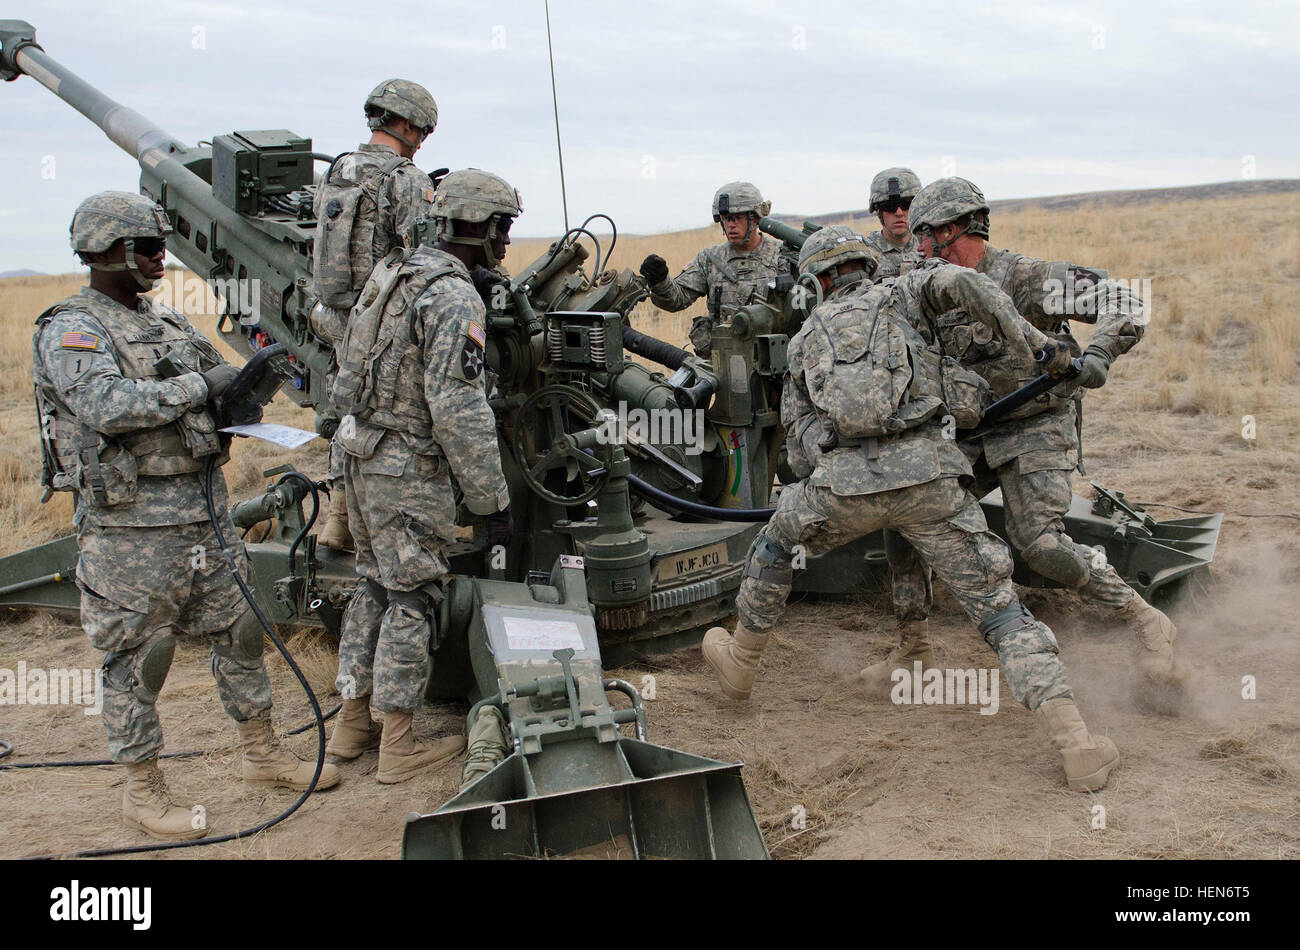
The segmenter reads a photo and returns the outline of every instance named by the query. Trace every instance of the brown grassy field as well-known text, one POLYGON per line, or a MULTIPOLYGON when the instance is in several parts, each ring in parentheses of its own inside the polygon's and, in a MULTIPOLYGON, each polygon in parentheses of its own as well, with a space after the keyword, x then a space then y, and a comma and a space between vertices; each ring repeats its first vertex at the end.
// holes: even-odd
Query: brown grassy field
MULTIPOLYGON (((747 784, 773 855, 784 857, 1300 857, 1300 535, 1297 531, 1300 427, 1300 228, 1300 193, 1046 211, 1032 207, 993 217, 993 243, 1029 254, 1107 268, 1115 278, 1151 280, 1151 321, 1145 341, 1113 366, 1107 386, 1088 395, 1085 446, 1090 477, 1141 502, 1226 513, 1209 599, 1179 614, 1179 648, 1202 673, 1194 707, 1177 719, 1143 715, 1130 700, 1132 637, 1070 594, 1032 593, 1026 602, 1056 630, 1081 708, 1093 729, 1114 736, 1124 758, 1106 791, 1086 797, 1065 792, 1058 762, 1032 719, 1003 689, 1001 714, 984 718, 961 708, 872 706, 855 695, 850 674, 885 653, 891 636, 887 602, 861 594, 841 604, 792 604, 748 705, 722 701, 694 651, 684 651, 614 673, 636 682, 653 672, 660 697, 650 706, 651 741, 745 764, 747 784), (1241 679, 1258 679, 1258 699, 1241 699, 1241 679), (1091 827, 1096 804, 1107 808, 1107 828, 1091 827), (806 828, 790 826, 795 806, 807 812, 806 828), (1254 419, 1256 439, 1242 438, 1244 416, 1254 419)), ((30 337, 33 317, 81 283, 75 276, 0 281, 0 555, 68 531, 71 511, 66 496, 38 505, 39 458, 31 398, 30 337)), ((388 790, 372 781, 373 755, 345 767, 345 785, 313 801, 292 821, 252 841, 189 852, 192 856, 309 857, 395 856, 402 815, 439 804, 455 789, 453 770, 388 790)), ((0 772, 0 857, 137 841, 116 823, 115 771, 0 772)), ((228 748, 169 768, 178 791, 205 798, 224 832, 281 810, 290 794, 252 793, 229 777, 237 762, 198 644, 184 643, 160 702, 171 748, 228 748)), ((8 709, 0 733, 30 757, 103 755, 102 726, 74 710, 8 709)), ((0 617, 0 664, 96 666, 98 657, 75 626, 46 616, 0 617)), ((720 234, 707 230, 620 239, 612 264, 633 269, 652 250, 678 269, 720 234)), ((988 666, 988 652, 945 595, 938 594, 936 626, 941 666, 988 666)), ((240 443, 227 474, 236 495, 261 484, 260 470, 285 459, 285 453, 240 443)), ((637 326, 684 346, 690 314, 661 314, 645 303, 634 316, 637 326)), ((304 705, 278 657, 269 661, 283 725, 304 721, 304 705)), ((455 729, 463 708, 422 710, 419 727, 427 733, 455 729)), ((267 418, 311 428, 311 415, 278 398, 267 418)), ((319 441, 291 457, 306 472, 321 475, 325 456, 319 441)), ((506 265, 516 271, 544 249, 545 242, 517 242, 506 265)), ((316 644, 313 681, 329 690, 331 651, 316 644)), ((196 325, 214 337, 211 315, 192 315, 196 325)), ((1161 520, 1180 512, 1153 506, 1161 520)))

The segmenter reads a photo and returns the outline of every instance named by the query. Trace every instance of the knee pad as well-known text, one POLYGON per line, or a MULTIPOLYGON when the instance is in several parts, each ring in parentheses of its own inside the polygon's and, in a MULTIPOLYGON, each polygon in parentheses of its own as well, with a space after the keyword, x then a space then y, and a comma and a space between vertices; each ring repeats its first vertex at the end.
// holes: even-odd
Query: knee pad
POLYGON ((1073 542, 1051 532, 1045 532, 1021 551, 1021 556, 1034 571, 1045 577, 1059 582, 1072 589, 1077 589, 1088 581, 1091 571, 1090 563, 1073 542))
POLYGON ((979 632, 987 644, 1001 657, 1004 641, 1016 641, 1017 651, 1025 653, 1059 653, 1059 648, 1052 633, 1046 625, 1036 620, 1029 610, 1017 602, 987 618, 979 624, 979 632))
POLYGON ((174 656, 176 641, 170 629, 165 628, 153 635, 133 651, 114 652, 107 655, 102 667, 105 677, 110 679, 118 688, 130 690, 139 701, 148 705, 154 704, 169 672, 174 656))
POLYGON ((216 655, 229 658, 244 669, 256 669, 261 666, 264 649, 264 630, 251 608, 243 613, 225 636, 221 636, 213 649, 216 655))
POLYGON ((792 554, 767 537, 765 533, 760 533, 753 543, 746 561, 744 576, 768 583, 790 585, 793 579, 792 554))

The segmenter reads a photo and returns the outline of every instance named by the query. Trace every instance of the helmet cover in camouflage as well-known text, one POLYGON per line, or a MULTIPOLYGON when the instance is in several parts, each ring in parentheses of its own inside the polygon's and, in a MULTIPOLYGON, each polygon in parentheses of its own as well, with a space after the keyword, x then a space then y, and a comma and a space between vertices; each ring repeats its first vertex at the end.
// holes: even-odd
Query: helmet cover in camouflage
POLYGON ((373 90, 365 101, 365 111, 369 127, 373 129, 383 128, 385 112, 405 119, 413 125, 431 133, 436 126, 438 111, 434 98, 423 86, 411 81, 400 79, 390 79, 382 83, 373 90))
POLYGON ((70 245, 78 254, 105 252, 118 240, 145 237, 165 237, 173 232, 173 228, 163 208, 150 198, 134 193, 114 191, 104 191, 86 198, 77 208, 70 225, 70 245))
POLYGON ((750 182, 736 181, 722 185, 715 194, 712 203, 712 214, 714 222, 719 222, 721 214, 727 213, 736 214, 749 212, 757 214, 760 218, 769 215, 771 208, 771 202, 765 200, 757 187, 750 182))
MULTIPOLYGON (((937 180, 922 188, 913 201, 910 211, 909 224, 914 233, 926 228, 931 229, 954 221, 968 214, 981 211, 987 215, 990 209, 982 191, 966 178, 951 177, 937 180)), ((986 228, 983 236, 987 236, 986 228)))
POLYGON ((473 168, 451 172, 441 179, 435 192, 430 216, 436 219, 450 219, 482 223, 498 213, 515 218, 523 212, 520 193, 500 176, 473 168))
POLYGON ((807 237, 800 250, 798 262, 800 274, 820 275, 832 271, 840 265, 855 260, 865 261, 867 276, 873 274, 877 265, 877 257, 862 235, 849 226, 835 225, 821 228, 807 237))
POLYGON ((899 199, 914 198, 921 189, 921 183, 918 176, 911 169, 900 167, 891 167, 880 172, 873 178, 870 189, 869 211, 876 212, 879 204, 887 203, 890 199, 899 199))

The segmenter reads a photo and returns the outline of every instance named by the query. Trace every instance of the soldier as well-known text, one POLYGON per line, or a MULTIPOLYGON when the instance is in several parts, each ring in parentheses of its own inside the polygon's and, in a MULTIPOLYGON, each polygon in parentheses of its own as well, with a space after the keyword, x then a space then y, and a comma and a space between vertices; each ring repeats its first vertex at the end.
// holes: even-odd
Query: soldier
MULTIPOLYGON (((171 665, 178 634, 208 635, 211 642, 213 675, 224 709, 236 722, 243 749, 242 776, 250 784, 306 789, 315 767, 279 746, 272 726, 270 685, 263 664, 263 630, 220 555, 204 497, 202 472, 210 459, 221 465, 229 458, 211 406, 238 373, 182 315, 139 295, 162 277, 166 236, 173 230, 162 208, 149 198, 122 192, 103 192, 81 202, 70 225, 72 248, 91 269, 89 287, 42 313, 33 338, 37 410, 40 417, 47 489, 76 491, 75 522, 80 552, 77 570, 82 625, 92 645, 107 652, 102 666, 103 714, 112 759, 128 769, 122 809, 124 823, 156 838, 175 840, 202 837, 207 830, 187 806, 173 804, 157 761, 164 740, 155 702, 171 665), (168 379, 156 364, 163 356, 185 372, 168 379)), ((227 488, 219 470, 213 476, 213 500, 225 538, 238 538, 227 511, 227 488)), ((326 764, 316 786, 319 791, 339 783, 338 769, 326 764)), ((236 540, 238 569, 247 577, 247 556, 236 540)))
POLYGON ((511 222, 523 211, 517 191, 496 175, 472 169, 450 173, 440 184, 431 211, 430 245, 390 252, 377 266, 350 321, 340 352, 340 370, 331 395, 343 415, 337 439, 346 453, 349 516, 356 542, 358 572, 364 580, 347 608, 341 637, 337 685, 345 700, 327 750, 340 759, 352 759, 379 745, 378 782, 392 785, 449 760, 465 747, 464 736, 446 737, 431 745, 414 741, 411 724, 430 672, 430 623, 448 567, 443 551, 454 539, 458 489, 470 514, 488 518, 489 541, 505 544, 512 528, 494 418, 485 394, 486 309, 470 277, 474 267, 496 267, 505 256, 511 222), (382 727, 370 719, 371 702, 383 715, 382 727))
POLYGON ((874 279, 879 280, 900 275, 911 269, 921 260, 916 239, 909 228, 909 209, 915 196, 921 189, 919 178, 912 170, 900 167, 884 169, 874 177, 871 184, 868 210, 876 213, 882 226, 881 230, 870 233, 865 240, 880 255, 882 265, 874 279))
POLYGON ((864 291, 863 281, 870 281, 880 272, 881 258, 864 237, 849 226, 835 225, 822 228, 809 237, 801 251, 799 260, 801 273, 816 277, 824 295, 822 302, 834 301, 846 296, 858 294, 864 291))
MULTIPOLYGON (((953 440, 944 436, 941 418, 946 411, 978 414, 978 394, 959 397, 940 377, 937 351, 921 337, 926 320, 959 306, 1005 332, 1019 351, 1050 346, 1044 336, 1017 316, 1010 301, 983 277, 938 263, 923 266, 902 277, 818 306, 791 343, 782 412, 791 467, 802 480, 782 490, 775 513, 750 548, 737 601, 739 620, 733 636, 715 627, 704 636, 703 653, 725 695, 737 700, 749 697, 761 654, 790 594, 795 556, 812 557, 883 527, 892 527, 908 539, 947 584, 999 658, 1014 697, 1036 713, 1064 762, 1069 787, 1083 791, 1099 790, 1119 759, 1113 741, 1090 735, 1073 700, 1052 632, 1019 603, 1010 581, 1012 562, 1006 545, 988 529, 977 501, 961 484, 971 467, 953 440)), ((817 233, 804 243, 800 266, 817 259, 828 249, 817 233)), ((1058 351, 1053 369, 1068 365, 1068 352, 1058 351)))
MULTIPOLYGON (((1077 543, 1066 534, 1063 519, 1071 500, 1070 471, 1081 462, 1080 446, 1082 390, 1104 385, 1111 362, 1139 342, 1145 329, 1145 306, 1125 287, 1104 279, 1101 272, 1027 257, 987 245, 989 207, 980 189, 963 178, 946 178, 926 186, 913 202, 912 221, 925 257, 936 256, 986 275, 1011 297, 1022 317, 1079 354, 1079 346, 1070 333, 1069 318, 1097 324, 1089 346, 1082 352, 1083 370, 1073 383, 1060 386, 1002 420, 978 438, 962 442, 972 462, 981 494, 1001 486, 1010 543, 1033 570, 1074 590, 1086 600, 1112 608, 1135 633, 1139 644, 1138 663, 1146 685, 1142 695, 1153 708, 1175 712, 1188 674, 1174 656, 1175 625, 1136 593, 1098 552, 1077 543)), ((992 386, 994 399, 1003 397, 1038 373, 1035 367, 1008 359, 997 341, 957 313, 938 320, 946 351, 981 374, 992 386)))
MULTIPOLYGON (((366 99, 364 110, 372 134, 369 142, 335 159, 317 191, 315 202, 317 229, 313 252, 313 284, 320 299, 312 315, 317 334, 330 343, 341 341, 350 311, 376 263, 395 247, 406 246, 412 225, 426 214, 435 188, 430 178, 410 161, 437 124, 437 103, 425 88, 408 80, 392 79, 378 85, 366 99)), ((345 552, 354 549, 348 528, 343 453, 332 439, 330 461, 331 510, 318 536, 320 543, 345 552)))
POLYGON ((639 270, 648 286, 652 303, 664 311, 680 312, 701 296, 707 296, 708 315, 692 320, 690 340, 698 355, 707 359, 711 352, 712 326, 729 318, 734 311, 754 302, 769 302, 772 298, 772 283, 783 270, 782 242, 766 236, 758 229, 758 221, 770 212, 771 205, 752 183, 732 182, 722 186, 714 195, 712 207, 713 220, 721 226, 728 243, 702 250, 692 263, 676 277, 669 281, 667 264, 662 257, 651 253, 644 260, 639 270))

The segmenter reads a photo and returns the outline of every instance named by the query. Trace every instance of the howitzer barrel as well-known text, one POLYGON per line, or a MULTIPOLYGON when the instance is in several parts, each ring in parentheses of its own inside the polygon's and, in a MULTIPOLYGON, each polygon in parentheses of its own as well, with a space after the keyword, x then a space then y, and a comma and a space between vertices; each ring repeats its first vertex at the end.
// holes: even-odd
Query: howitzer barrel
POLYGON ((798 229, 783 223, 771 217, 764 217, 759 222, 759 229, 764 232, 797 248, 802 247, 807 235, 798 229))
POLYGON ((35 29, 23 21, 0 21, 0 42, 3 46, 3 77, 12 80, 20 73, 28 74, 101 128, 108 138, 133 157, 140 159, 151 149, 171 152, 186 149, 185 145, 146 117, 114 100, 96 89, 46 54, 35 42, 35 29))

